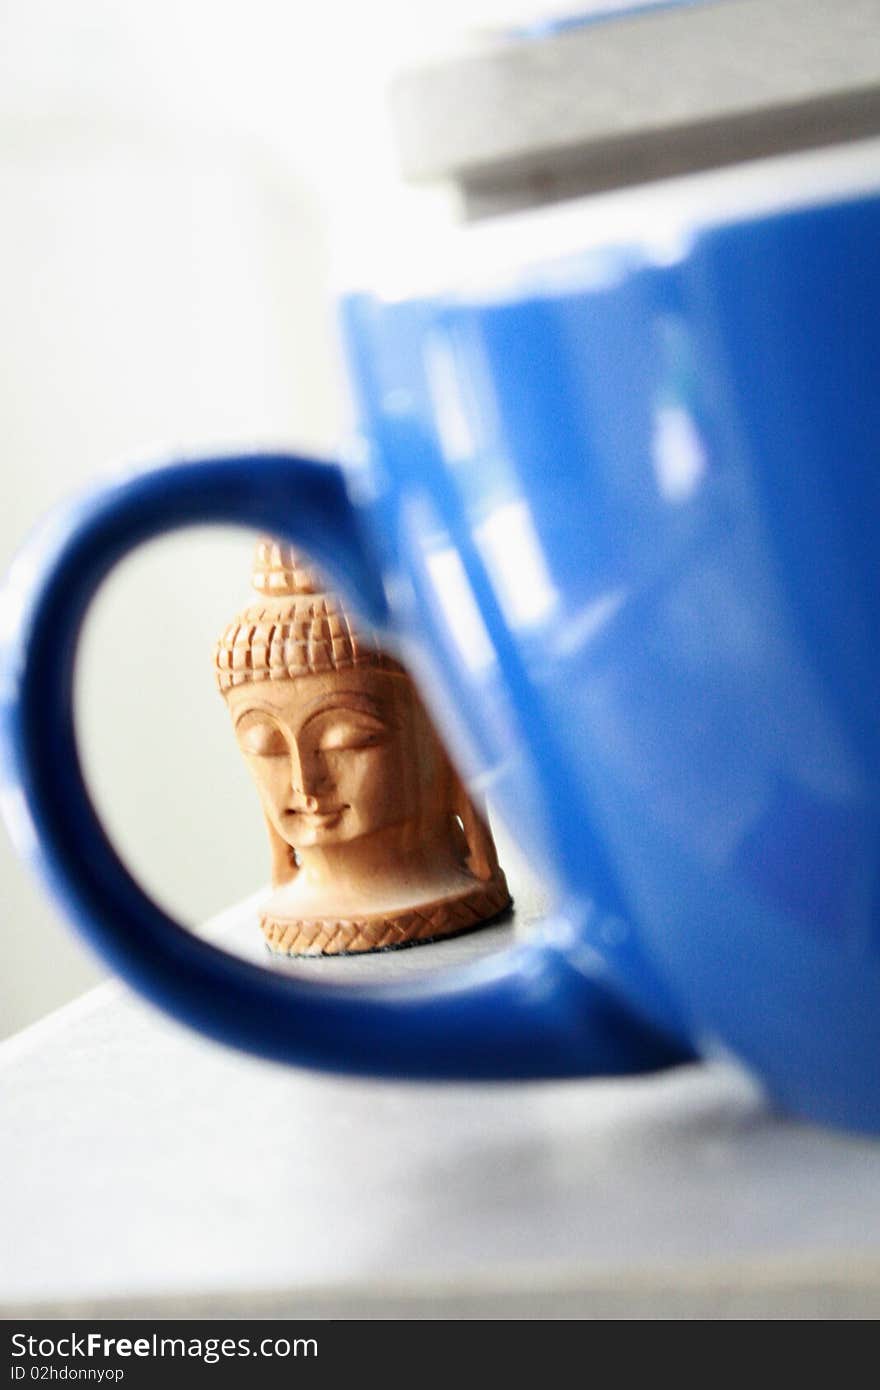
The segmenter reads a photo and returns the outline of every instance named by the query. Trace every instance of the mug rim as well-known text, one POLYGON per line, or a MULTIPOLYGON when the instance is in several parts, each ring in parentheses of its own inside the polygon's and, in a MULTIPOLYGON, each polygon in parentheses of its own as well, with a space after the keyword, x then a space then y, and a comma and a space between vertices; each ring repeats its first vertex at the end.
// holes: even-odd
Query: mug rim
POLYGON ((455 223, 438 228, 433 218, 414 235, 387 238, 368 250, 360 274, 350 275, 338 290, 342 299, 363 295, 388 304, 462 296, 481 301, 507 298, 520 289, 527 274, 583 255, 589 259, 630 248, 638 250, 640 261, 661 266, 681 262, 700 233, 714 228, 784 215, 792 212, 857 201, 880 191, 880 138, 876 137, 771 157, 519 210, 472 223, 455 223))

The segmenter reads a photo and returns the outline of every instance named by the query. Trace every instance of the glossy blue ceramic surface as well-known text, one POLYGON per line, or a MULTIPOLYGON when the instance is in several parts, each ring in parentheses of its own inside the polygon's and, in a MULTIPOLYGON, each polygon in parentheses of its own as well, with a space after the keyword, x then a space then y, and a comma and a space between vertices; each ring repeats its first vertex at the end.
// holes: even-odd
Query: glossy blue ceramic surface
POLYGON ((800 1114, 880 1130, 880 944, 877 919, 880 732, 877 721, 880 502, 880 199, 866 196, 708 227, 660 257, 646 241, 526 266, 505 289, 395 300, 355 295, 342 308, 363 448, 346 474, 287 455, 178 464, 123 481, 51 519, 21 558, 8 589, 3 694, 7 817, 63 902, 114 965, 157 1000, 213 1035, 270 1056, 348 1070, 418 1076, 531 1076, 644 1070, 725 1048, 752 1068, 779 1102, 800 1114), (70 669, 79 623, 97 581, 125 550, 159 531, 211 519, 274 530, 311 549, 375 624, 394 633, 469 774, 479 777, 509 827, 558 886, 559 914, 538 940, 492 962, 413 989, 331 990, 254 969, 193 938, 146 900, 115 857, 85 797, 73 740, 70 669))
POLYGON ((531 22, 526 21, 516 26, 512 31, 514 36, 527 40, 547 34, 563 33, 569 30, 635 17, 658 10, 689 8, 709 4, 724 3, 724 0, 640 0, 608 0, 604 3, 597 1, 590 9, 583 11, 562 11, 544 18, 538 17, 531 22))

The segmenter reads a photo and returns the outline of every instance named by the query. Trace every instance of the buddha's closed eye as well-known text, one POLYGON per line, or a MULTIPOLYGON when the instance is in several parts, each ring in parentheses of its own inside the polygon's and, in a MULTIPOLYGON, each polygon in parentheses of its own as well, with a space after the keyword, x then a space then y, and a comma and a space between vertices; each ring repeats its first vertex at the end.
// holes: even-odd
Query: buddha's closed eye
POLYGON ((359 714, 336 716, 326 722, 321 730, 318 748, 323 752, 364 749, 380 745, 386 740, 388 733, 387 726, 381 721, 370 716, 359 714))
POLYGON ((285 757, 289 751, 287 741, 283 733, 271 720, 257 716, 245 716, 235 728, 241 750, 248 755, 262 757, 285 757))

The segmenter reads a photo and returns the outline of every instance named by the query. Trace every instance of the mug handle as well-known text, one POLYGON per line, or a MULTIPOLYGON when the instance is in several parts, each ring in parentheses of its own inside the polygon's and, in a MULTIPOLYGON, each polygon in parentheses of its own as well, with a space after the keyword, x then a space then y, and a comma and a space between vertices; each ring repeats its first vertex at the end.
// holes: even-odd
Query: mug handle
POLYGON ((605 980, 589 977, 546 939, 516 946, 485 960, 408 985, 353 987, 305 982, 237 959, 186 930, 147 896, 122 864, 103 829, 85 786, 74 731, 73 670, 81 624, 98 585, 128 551, 160 533, 204 522, 240 525, 278 534, 309 551, 372 625, 387 629, 390 618, 378 567, 364 542, 361 518, 348 493, 341 468, 287 453, 263 453, 176 462, 122 479, 52 513, 13 564, 3 599, 0 712, 4 759, 2 795, 5 818, 20 851, 39 868, 62 908, 109 963, 156 1003, 211 1037, 267 1058, 350 1073, 419 1078, 509 1078, 646 1072, 691 1059, 691 1051, 632 1016, 605 980))

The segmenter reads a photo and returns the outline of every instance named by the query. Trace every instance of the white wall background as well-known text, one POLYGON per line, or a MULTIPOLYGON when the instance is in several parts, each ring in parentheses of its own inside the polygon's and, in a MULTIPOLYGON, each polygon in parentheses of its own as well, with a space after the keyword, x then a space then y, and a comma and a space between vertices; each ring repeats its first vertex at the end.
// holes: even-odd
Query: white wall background
MULTIPOLYGON (((241 442, 283 442, 330 453, 340 428, 341 393, 332 328, 331 262, 343 251, 453 214, 446 191, 418 194, 398 188, 382 98, 389 72, 409 56, 447 44, 460 28, 560 8, 537 0, 446 0, 301 3, 297 0, 6 0, 0 11, 0 414, 3 486, 0 513, 0 564, 4 569, 25 532, 45 509, 111 464, 131 456, 241 442)), ((80 713, 86 764, 111 831, 137 873, 162 901, 193 922, 248 893, 268 875, 260 817, 211 678, 210 647, 223 624, 246 599, 250 540, 200 532, 158 544, 132 559, 107 588, 88 631, 80 675, 80 713)), ((18 862, 1 833, 0 1033, 9 1033, 97 979, 98 968, 18 862)))

